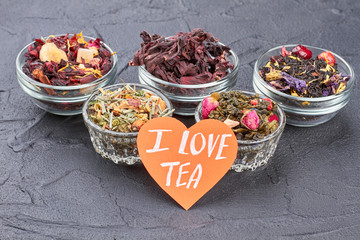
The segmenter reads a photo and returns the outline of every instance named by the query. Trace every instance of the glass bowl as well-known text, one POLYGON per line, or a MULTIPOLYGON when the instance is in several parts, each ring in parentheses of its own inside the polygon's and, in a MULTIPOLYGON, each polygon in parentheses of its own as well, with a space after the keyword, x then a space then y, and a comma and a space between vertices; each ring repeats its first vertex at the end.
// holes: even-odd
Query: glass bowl
MULTIPOLYGON (((286 119, 284 111, 278 106, 276 113, 278 117, 279 121, 279 126, 274 132, 259 140, 238 140, 238 152, 235 160, 233 164, 230 169, 238 172, 242 172, 247 170, 251 170, 253 171, 259 167, 266 165, 275 152, 277 146, 286 124, 286 119)), ((195 117, 196 123, 203 119, 202 114, 202 101, 197 107, 195 111, 195 117)), ((241 91, 244 95, 251 96, 256 94, 254 93, 245 91, 241 91)), ((261 99, 266 97, 260 95, 261 99)))
MULTIPOLYGON (((331 52, 335 57, 339 72, 351 76, 350 80, 347 82, 347 86, 345 90, 337 94, 324 97, 312 98, 306 97, 298 97, 286 94, 271 87, 263 80, 259 74, 259 70, 268 62, 271 56, 280 55, 282 46, 278 46, 269 50, 258 58, 254 66, 253 79, 253 85, 255 92, 267 96, 279 104, 286 114, 287 120, 287 124, 300 127, 309 127, 318 125, 327 122, 337 114, 339 110, 345 106, 349 102, 351 93, 355 82, 355 75, 351 66, 340 56, 332 52, 331 52)), ((327 50, 315 47, 303 45, 313 51, 313 56, 317 56, 322 52, 327 51, 327 50)), ((298 44, 290 44, 284 46, 288 49, 291 49, 298 44)))
POLYGON ((234 64, 234 68, 228 73, 228 75, 221 79, 210 83, 193 85, 177 84, 171 83, 158 78, 151 74, 146 70, 144 65, 138 67, 138 73, 139 81, 143 84, 149 85, 162 92, 169 98, 173 105, 175 109, 174 113, 180 115, 189 116, 194 115, 195 108, 204 98, 208 96, 213 92, 226 91, 232 89, 236 84, 239 67, 239 60, 237 56, 234 51, 230 50, 230 54, 226 57, 229 62, 234 64))
MULTIPOLYGON (((16 71, 19 84, 24 91, 25 92, 32 97, 33 102, 42 109, 51 113, 59 115, 73 115, 80 114, 83 104, 95 89, 114 83, 116 78, 118 59, 116 54, 112 55, 111 58, 113 65, 109 72, 102 77, 90 83, 73 86, 57 86, 44 84, 29 77, 23 72, 22 68, 25 63, 25 54, 28 50, 29 45, 31 45, 35 42, 31 42, 22 49, 17 56, 16 61, 16 71)), ((113 50, 109 46, 104 43, 101 44, 112 54, 113 50)), ((89 41, 90 39, 95 40, 95 38, 83 36, 85 40, 89 41)), ((66 34, 55 35, 58 36, 62 36, 66 34)))
MULTIPOLYGON (((137 140, 138 132, 126 133, 118 132, 105 129, 104 130, 90 119, 88 115, 88 106, 90 102, 94 100, 94 98, 100 94, 100 90, 98 90, 92 94, 85 103, 82 109, 82 115, 86 126, 89 132, 92 143, 95 150, 98 153, 103 157, 111 160, 117 164, 132 165, 141 163, 137 147, 137 140)), ((139 84, 135 84, 131 83, 130 86, 133 87, 135 86, 137 90, 143 89, 159 97, 165 101, 166 105, 170 110, 173 109, 171 102, 162 93, 151 87, 145 85, 139 84)), ((105 91, 109 89, 113 91, 124 86, 124 84, 115 84, 103 88, 105 91)))

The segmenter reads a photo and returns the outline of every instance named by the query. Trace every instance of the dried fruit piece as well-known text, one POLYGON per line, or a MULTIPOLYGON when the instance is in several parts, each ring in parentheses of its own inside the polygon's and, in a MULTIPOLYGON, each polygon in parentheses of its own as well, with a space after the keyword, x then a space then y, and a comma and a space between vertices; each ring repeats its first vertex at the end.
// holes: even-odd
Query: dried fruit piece
POLYGON ((94 53, 91 49, 79 48, 77 55, 77 60, 75 60, 79 63, 83 63, 82 60, 82 59, 86 62, 84 63, 89 63, 94 57, 94 53))
POLYGON ((298 56, 303 59, 310 59, 312 56, 312 51, 307 48, 306 47, 299 44, 300 45, 295 46, 292 50, 291 52, 295 55, 298 56))
POLYGON ((328 51, 324 51, 326 52, 323 52, 318 55, 318 59, 321 60, 321 59, 325 61, 327 63, 332 66, 334 66, 336 62, 336 60, 333 54, 328 51))
POLYGON ((246 128, 250 130, 254 130, 258 128, 259 126, 259 118, 255 110, 244 110, 243 112, 244 114, 242 118, 241 119, 241 124, 246 128))
POLYGON ((41 47, 39 55, 41 61, 44 62, 48 61, 49 62, 53 61, 54 62, 58 64, 62 61, 60 60, 68 61, 68 58, 65 52, 57 47, 54 43, 50 42, 47 42, 41 47))
POLYGON ((208 118, 208 116, 213 109, 214 111, 219 104, 219 103, 216 99, 210 96, 211 97, 206 97, 203 102, 202 113, 203 118, 206 119, 208 118))

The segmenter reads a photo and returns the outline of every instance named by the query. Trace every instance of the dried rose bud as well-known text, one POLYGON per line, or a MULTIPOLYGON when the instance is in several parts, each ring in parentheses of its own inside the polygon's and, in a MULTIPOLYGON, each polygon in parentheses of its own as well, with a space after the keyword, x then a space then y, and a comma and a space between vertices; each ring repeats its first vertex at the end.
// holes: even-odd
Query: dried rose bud
POLYGON ((268 105, 267 110, 270 110, 268 111, 272 110, 273 106, 272 102, 270 98, 265 98, 262 100, 269 102, 269 107, 268 105))
POLYGON ((274 115, 270 115, 268 118, 268 121, 271 122, 275 120, 275 121, 279 121, 278 117, 276 116, 278 115, 272 114, 274 115))
POLYGON ((247 110, 243 111, 244 114, 241 120, 241 124, 245 127, 250 130, 254 130, 258 128, 259 126, 259 118, 255 110, 249 111, 251 110, 247 110))
POLYGON ((213 92, 211 95, 211 97, 215 99, 216 101, 219 100, 220 96, 221 95, 217 92, 213 92))
POLYGON ((216 109, 216 108, 219 104, 219 102, 214 98, 210 96, 211 97, 206 97, 203 102, 202 113, 203 119, 207 119, 211 111, 216 109))
POLYGON ((240 123, 241 122, 230 120, 232 119, 227 119, 223 122, 231 128, 238 126, 240 123))

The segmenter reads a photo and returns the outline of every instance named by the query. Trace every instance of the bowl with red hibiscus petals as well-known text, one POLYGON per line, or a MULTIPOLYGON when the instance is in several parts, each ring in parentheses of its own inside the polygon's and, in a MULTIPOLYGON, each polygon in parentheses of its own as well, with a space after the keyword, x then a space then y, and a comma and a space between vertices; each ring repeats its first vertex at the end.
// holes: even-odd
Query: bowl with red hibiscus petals
POLYGON ((197 107, 195 113, 195 120, 198 122, 204 119, 215 119, 223 122, 232 129, 237 139, 238 145, 238 152, 235 160, 230 169, 239 172, 251 170, 252 171, 266 165, 274 154, 286 124, 286 119, 285 114, 279 105, 270 99, 258 94, 251 92, 236 90, 217 92, 212 93, 211 96, 205 98, 197 107))
POLYGON ((276 101, 286 114, 288 124, 300 127, 310 127, 319 125, 328 121, 334 117, 349 101, 355 82, 355 75, 351 66, 339 55, 328 50, 316 47, 297 44, 290 44, 276 47, 269 50, 258 58, 254 66, 253 79, 253 85, 255 92, 266 96, 276 101))
POLYGON ((48 38, 36 39, 21 50, 17 56, 16 61, 16 70, 18 82, 21 87, 32 99, 37 106, 48 112, 59 115, 73 115, 80 114, 84 103, 94 90, 105 86, 114 82, 116 77, 118 59, 114 51, 107 45, 98 38, 87 37, 80 34, 74 34, 50 35, 48 38))
POLYGON ((144 31, 140 35, 144 41, 141 45, 141 49, 137 51, 129 64, 132 66, 138 66, 138 75, 140 83, 151 86, 165 94, 171 101, 175 109, 175 114, 188 116, 193 115, 196 107, 203 98, 216 91, 224 91, 232 89, 236 84, 239 67, 239 61, 237 55, 227 46, 221 43, 210 33, 206 32, 202 29, 197 28, 189 32, 182 32, 170 37, 164 37, 156 34, 152 35, 144 31))

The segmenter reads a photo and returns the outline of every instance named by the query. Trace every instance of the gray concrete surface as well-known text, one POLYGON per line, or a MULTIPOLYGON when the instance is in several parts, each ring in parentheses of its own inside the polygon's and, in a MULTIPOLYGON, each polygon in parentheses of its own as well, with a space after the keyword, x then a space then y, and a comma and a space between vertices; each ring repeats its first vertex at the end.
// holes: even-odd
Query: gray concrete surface
MULTIPOLYGON (((271 47, 289 43, 302 43, 329 49, 341 55, 353 66, 356 73, 360 73, 360 1, 285 0, 264 1, 193 1, 189 0, 169 1, 19 1, 0 0, 0 113, 0 239, 164 239, 360 239, 360 134, 359 87, 355 87, 351 101, 334 119, 320 126, 312 128, 299 128, 287 126, 274 157, 268 167, 259 171, 240 174, 230 172, 209 192, 187 212, 161 190, 142 167, 122 167, 105 160, 95 153, 81 117, 62 117, 49 114, 36 107, 18 85, 15 73, 15 57, 22 47, 36 37, 52 34, 83 31, 87 35, 100 37, 117 51, 119 58, 119 76, 129 82, 137 82, 137 69, 126 64, 140 45, 139 33, 143 30, 167 36, 197 27, 203 27, 232 48, 240 57, 240 68, 237 89, 252 90, 252 68, 257 57, 271 47)), ((189 125, 195 121, 191 118, 180 118, 189 125)))

